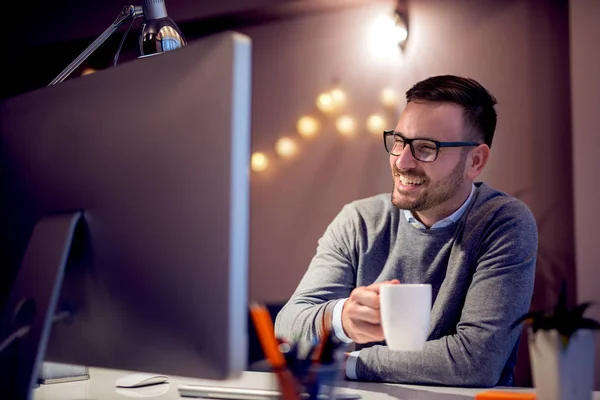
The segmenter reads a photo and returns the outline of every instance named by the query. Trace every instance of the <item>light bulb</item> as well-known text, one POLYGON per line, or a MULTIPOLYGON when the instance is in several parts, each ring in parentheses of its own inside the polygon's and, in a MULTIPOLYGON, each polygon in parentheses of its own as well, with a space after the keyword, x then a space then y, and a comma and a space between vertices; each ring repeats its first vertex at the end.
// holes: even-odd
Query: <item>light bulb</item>
POLYGON ((312 137, 316 135, 318 131, 319 127, 319 122, 314 118, 310 116, 303 116, 297 121, 296 128, 298 133, 304 137, 312 137))
POLYGON ((408 37, 408 31, 406 27, 406 26, 397 25, 395 31, 395 36, 398 43, 401 44, 405 42, 408 37))
POLYGON ((331 89, 330 95, 334 104, 334 108, 337 109, 345 105, 346 101, 346 96, 345 92, 341 89, 340 88, 336 88, 332 90, 331 89))
POLYGON ((379 99, 382 104, 387 107, 394 107, 397 103, 397 97, 396 93, 392 88, 388 87, 387 87, 383 89, 382 89, 379 96, 379 99))
POLYGON ((81 76, 84 76, 92 74, 97 71, 94 68, 88 67, 84 69, 83 69, 81 73, 81 76))
POLYGON ((393 37, 394 36, 395 26, 393 19, 388 16, 381 16, 374 21, 372 23, 369 37, 372 51, 377 55, 385 55, 388 51, 392 51, 395 45, 395 41, 393 37))
POLYGON ((402 46, 408 37, 408 29, 406 21, 403 15, 399 13, 396 13, 395 17, 395 28, 394 37, 398 44, 402 46))
POLYGON ((332 97, 330 93, 323 93, 318 96, 316 104, 319 110, 320 110, 326 113, 329 113, 335 110, 336 106, 335 105, 334 99, 332 97))
POLYGON ((386 122, 385 120, 381 115, 377 114, 373 114, 368 117, 367 122, 367 130, 373 134, 381 134, 385 129, 386 122))
POLYGON ((266 170, 269 164, 269 162, 268 158, 264 153, 260 152, 256 152, 252 154, 251 161, 251 167, 253 171, 257 172, 261 172, 266 170))
POLYGON ((354 134, 356 128, 356 124, 353 118, 347 115, 345 115, 338 118, 335 123, 336 128, 341 135, 348 136, 354 134))
POLYGON ((283 158, 287 158, 292 156, 296 154, 298 150, 297 145, 295 141, 288 137, 281 137, 276 143, 276 153, 283 158))

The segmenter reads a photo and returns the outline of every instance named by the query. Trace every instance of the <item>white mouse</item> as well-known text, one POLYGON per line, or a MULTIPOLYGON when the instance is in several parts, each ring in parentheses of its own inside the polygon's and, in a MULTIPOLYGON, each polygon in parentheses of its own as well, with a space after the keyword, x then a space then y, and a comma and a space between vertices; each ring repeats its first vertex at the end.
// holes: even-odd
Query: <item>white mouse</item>
POLYGON ((133 373, 116 379, 115 383, 116 387, 129 388, 135 388, 165 383, 169 383, 169 378, 164 375, 145 373, 133 373))

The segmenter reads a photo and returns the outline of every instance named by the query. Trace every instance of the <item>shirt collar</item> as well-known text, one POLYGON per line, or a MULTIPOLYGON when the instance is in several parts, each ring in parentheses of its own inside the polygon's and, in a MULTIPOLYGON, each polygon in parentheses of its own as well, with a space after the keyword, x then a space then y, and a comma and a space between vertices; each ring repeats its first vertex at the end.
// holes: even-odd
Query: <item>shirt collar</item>
MULTIPOLYGON (((462 206, 449 216, 433 224, 430 229, 437 229, 445 227, 450 225, 454 223, 459 220, 464 213, 470 202, 472 198, 476 188, 473 183, 471 192, 469 196, 462 206)), ((402 210, 405 217, 409 223, 414 227, 420 229, 427 229, 423 224, 414 217, 413 213, 409 210, 402 210)))

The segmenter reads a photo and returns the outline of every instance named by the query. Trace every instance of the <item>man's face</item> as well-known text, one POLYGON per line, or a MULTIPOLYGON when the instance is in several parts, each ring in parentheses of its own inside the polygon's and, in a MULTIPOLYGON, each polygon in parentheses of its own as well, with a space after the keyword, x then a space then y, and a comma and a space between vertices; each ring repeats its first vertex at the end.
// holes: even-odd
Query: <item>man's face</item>
MULTIPOLYGON (((390 155, 390 165, 392 170, 393 180, 392 203, 400 209, 406 209, 416 212, 430 212, 442 214, 446 211, 452 212, 459 207, 464 199, 457 199, 471 184, 465 176, 465 164, 468 152, 465 148, 441 148, 437 158, 434 162, 422 162, 415 159, 407 144, 399 156, 390 155)), ((425 138, 440 141, 465 141, 465 128, 463 120, 462 109, 457 105, 449 103, 429 102, 411 102, 406 107, 394 131, 408 139, 417 138, 425 138)))

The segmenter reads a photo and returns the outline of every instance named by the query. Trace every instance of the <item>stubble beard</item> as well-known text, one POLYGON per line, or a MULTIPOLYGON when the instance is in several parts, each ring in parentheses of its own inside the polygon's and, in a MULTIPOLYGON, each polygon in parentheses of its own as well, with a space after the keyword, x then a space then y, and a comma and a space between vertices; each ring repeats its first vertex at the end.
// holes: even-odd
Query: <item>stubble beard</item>
POLYGON ((425 174, 417 174, 412 171, 407 171, 401 172, 395 165, 393 168, 393 187, 391 196, 391 200, 394 206, 400 209, 410 210, 412 212, 426 211, 439 206, 451 199, 459 192, 463 184, 465 167, 464 159, 462 156, 460 161, 456 166, 448 177, 434 187, 427 187, 423 188, 420 197, 414 200, 403 199, 400 194, 396 185, 396 181, 401 175, 413 178, 425 179, 424 185, 430 184, 425 174))

